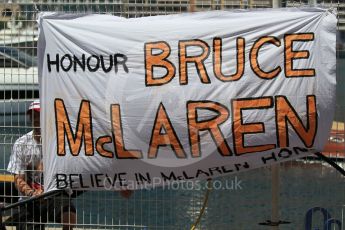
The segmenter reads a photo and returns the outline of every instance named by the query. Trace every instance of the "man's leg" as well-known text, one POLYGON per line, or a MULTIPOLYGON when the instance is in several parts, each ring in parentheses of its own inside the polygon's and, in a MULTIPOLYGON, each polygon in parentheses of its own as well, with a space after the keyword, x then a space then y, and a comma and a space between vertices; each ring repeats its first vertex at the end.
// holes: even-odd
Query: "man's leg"
POLYGON ((62 219, 61 223, 63 224, 63 230, 71 230, 75 227, 76 221, 76 214, 75 209, 70 207, 66 206, 63 211, 61 220, 62 219))
POLYGON ((69 196, 64 194, 65 195, 58 196, 54 198, 50 201, 50 209, 48 210, 49 216, 49 220, 55 223, 61 223, 63 226, 63 230, 72 230, 76 223, 76 210, 69 196))
POLYGON ((41 210, 42 206, 36 204, 38 203, 34 202, 22 206, 17 209, 18 210, 12 210, 14 211, 12 215, 3 223, 6 226, 15 226, 17 230, 44 230, 44 225, 46 221, 45 214, 44 210, 41 210))

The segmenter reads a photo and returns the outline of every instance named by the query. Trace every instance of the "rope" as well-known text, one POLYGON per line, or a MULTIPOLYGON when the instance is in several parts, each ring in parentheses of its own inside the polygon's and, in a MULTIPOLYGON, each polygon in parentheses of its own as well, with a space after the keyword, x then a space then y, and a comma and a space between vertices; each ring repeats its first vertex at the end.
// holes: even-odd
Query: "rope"
POLYGON ((198 216, 198 217, 194 223, 191 228, 191 230, 195 230, 196 226, 199 225, 201 219, 203 215, 207 205, 209 195, 212 189, 211 186, 211 181, 213 180, 209 179, 207 183, 207 190, 204 197, 203 205, 198 216))

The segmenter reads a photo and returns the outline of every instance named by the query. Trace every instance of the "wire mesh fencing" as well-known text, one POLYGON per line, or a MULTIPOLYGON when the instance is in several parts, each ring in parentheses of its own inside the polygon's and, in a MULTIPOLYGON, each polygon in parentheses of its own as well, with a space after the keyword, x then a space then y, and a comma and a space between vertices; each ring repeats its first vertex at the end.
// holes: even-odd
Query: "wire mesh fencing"
MULTIPOLYGON (((39 212, 37 220, 29 217, 24 229, 62 229, 61 218, 58 213, 64 212, 63 208, 75 212, 75 217, 67 215, 67 219, 76 218, 72 225, 77 229, 189 229, 201 217, 196 229, 256 229, 266 229, 270 227, 258 224, 271 219, 272 182, 271 168, 261 168, 244 173, 215 179, 211 182, 203 181, 197 186, 186 182, 177 187, 161 188, 135 191, 129 198, 125 198, 118 192, 105 191, 80 193, 70 198, 63 194, 56 194, 43 201, 37 200, 33 202, 47 202, 37 206, 27 203, 3 212, 3 221, 7 222, 7 229, 13 229, 18 223, 14 216, 39 212), (40 205, 46 209, 36 210, 40 205)), ((127 18, 215 10, 270 8, 275 4, 270 0, 62 0, 28 1, 20 0, 8 2, 4 1, 0 4, 0 163, 1 202, 3 206, 18 202, 21 196, 13 183, 14 177, 7 170, 16 140, 32 130, 32 125, 26 111, 31 102, 39 97, 37 70, 37 50, 38 30, 36 19, 38 13, 44 11, 56 11, 68 13, 93 13, 110 14, 127 18)), ((312 157, 280 164, 279 219, 287 222, 280 225, 278 229, 308 229, 310 220, 310 230, 322 226, 326 223, 320 216, 325 213, 341 223, 341 227, 333 223, 334 229, 344 229, 345 221, 345 178, 330 166, 316 158, 312 157), (309 214, 315 212, 319 217, 311 221, 309 214)), ((345 116, 345 3, 341 1, 322 1, 318 0, 313 3, 323 7, 336 7, 338 11, 337 64, 337 103, 336 112, 328 144, 331 148, 323 153, 334 159, 339 166, 345 169, 345 135, 344 126, 345 116)), ((280 4, 284 7, 304 7, 311 3, 306 0, 301 1, 284 1, 280 4)))

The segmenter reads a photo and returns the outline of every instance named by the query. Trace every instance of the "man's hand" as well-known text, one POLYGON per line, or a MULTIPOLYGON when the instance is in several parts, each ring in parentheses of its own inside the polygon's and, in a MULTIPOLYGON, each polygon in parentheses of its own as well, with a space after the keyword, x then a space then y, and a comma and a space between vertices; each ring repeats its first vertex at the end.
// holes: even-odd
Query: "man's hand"
POLYGON ((26 182, 25 177, 25 175, 23 174, 18 174, 14 176, 14 181, 16 186, 20 193, 24 194, 26 196, 32 196, 32 194, 36 191, 31 188, 31 186, 26 182))
POLYGON ((41 189, 37 189, 33 191, 35 192, 32 193, 32 196, 37 196, 42 194, 43 192, 43 190, 41 189))
POLYGON ((14 178, 15 184, 17 188, 20 192, 26 196, 32 197, 33 196, 37 196, 43 193, 43 188, 41 185, 37 184, 32 184, 31 186, 27 183, 25 179, 25 175, 21 174, 17 174, 19 175, 15 175, 14 178))

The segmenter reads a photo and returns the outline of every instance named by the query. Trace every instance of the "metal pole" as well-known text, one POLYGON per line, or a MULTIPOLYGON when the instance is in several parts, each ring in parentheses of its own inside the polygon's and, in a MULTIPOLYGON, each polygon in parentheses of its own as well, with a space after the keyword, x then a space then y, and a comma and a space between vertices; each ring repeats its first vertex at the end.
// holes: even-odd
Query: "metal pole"
MULTIPOLYGON (((275 165, 271 166, 271 180, 272 178, 271 185, 271 220, 274 224, 279 222, 279 179, 280 181, 279 174, 279 163, 275 165)), ((273 8, 277 8, 282 7, 282 0, 272 0, 272 6, 273 8)), ((279 230, 279 225, 271 227, 274 230, 279 230)))
POLYGON ((3 225, 3 221, 2 220, 3 216, 2 212, 3 214, 2 208, 0 208, 0 230, 1 230, 5 229, 6 230, 6 227, 3 225))
POLYGON ((312 6, 316 6, 317 5, 317 1, 315 0, 309 0, 309 5, 312 6))
POLYGON ((282 7, 282 0, 272 0, 272 8, 277 8, 282 7))
POLYGON ((225 0, 220 0, 221 8, 222 11, 225 7, 224 8, 225 3, 225 0))
MULTIPOLYGON (((271 185, 271 221, 274 223, 278 223, 279 221, 279 177, 279 164, 277 164, 272 166, 271 167, 271 180, 272 178, 271 185)), ((279 230, 279 225, 271 227, 274 230, 279 230)))
POLYGON ((249 0, 249 8, 253 8, 253 0, 249 0))
POLYGON ((189 9, 190 12, 195 12, 196 10, 196 0, 190 0, 189 3, 190 4, 189 9))

